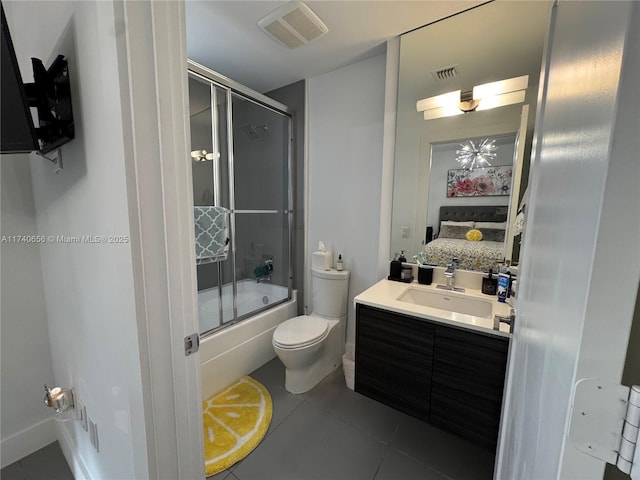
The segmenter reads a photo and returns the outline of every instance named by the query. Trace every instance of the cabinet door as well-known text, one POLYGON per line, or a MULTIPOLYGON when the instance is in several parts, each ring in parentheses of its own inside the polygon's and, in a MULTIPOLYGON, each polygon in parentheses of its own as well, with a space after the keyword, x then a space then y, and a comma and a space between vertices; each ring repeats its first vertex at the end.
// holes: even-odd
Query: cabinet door
POLYGON ((408 414, 426 420, 428 420, 433 348, 434 326, 428 322, 410 317, 365 306, 358 304, 356 314, 356 358, 355 391, 379 401, 408 414))
POLYGON ((430 422, 445 429, 495 450, 496 446, 500 419, 508 348, 508 338, 492 336, 437 325, 435 338, 430 422))

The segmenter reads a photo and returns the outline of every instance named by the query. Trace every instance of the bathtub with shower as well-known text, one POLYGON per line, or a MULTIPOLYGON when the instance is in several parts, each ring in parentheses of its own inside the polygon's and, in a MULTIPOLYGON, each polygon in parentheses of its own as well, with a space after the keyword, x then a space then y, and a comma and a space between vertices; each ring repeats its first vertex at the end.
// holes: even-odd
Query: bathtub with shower
POLYGON ((200 351, 203 398, 207 398, 238 378, 249 373, 275 356, 271 342, 272 332, 282 322, 298 314, 297 298, 292 275, 293 214, 291 142, 292 138, 291 115, 286 106, 236 83, 197 63, 189 61, 189 92, 194 206, 199 211, 216 208, 228 212, 227 244, 224 255, 207 262, 198 257, 198 299, 201 341, 200 351))
POLYGON ((291 298, 280 303, 253 313, 245 318, 226 327, 221 328, 203 338, 200 345, 201 365, 202 399, 207 399, 240 377, 251 372, 276 356, 271 342, 273 332, 278 325, 288 319, 297 315, 297 292, 293 289, 291 298))

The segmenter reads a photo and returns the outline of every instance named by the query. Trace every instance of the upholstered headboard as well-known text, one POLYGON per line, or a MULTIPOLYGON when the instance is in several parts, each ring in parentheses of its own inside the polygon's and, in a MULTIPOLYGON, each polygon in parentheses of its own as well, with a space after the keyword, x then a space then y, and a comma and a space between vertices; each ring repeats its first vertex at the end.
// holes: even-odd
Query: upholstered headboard
POLYGON ((439 221, 469 221, 492 222, 503 222, 507 220, 508 206, 440 206, 440 216, 439 221))

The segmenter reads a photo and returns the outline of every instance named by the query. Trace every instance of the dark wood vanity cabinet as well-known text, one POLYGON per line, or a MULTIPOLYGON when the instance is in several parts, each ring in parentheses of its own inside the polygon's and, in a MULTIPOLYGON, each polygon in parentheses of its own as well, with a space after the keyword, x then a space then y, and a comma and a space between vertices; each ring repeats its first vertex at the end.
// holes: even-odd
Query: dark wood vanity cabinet
POLYGON ((363 305, 356 304, 356 357, 355 390, 360 393, 413 416, 495 450, 501 411, 509 338, 444 325, 363 305))
POLYGON ((438 325, 436 329, 433 361, 430 423, 495 450, 497 441, 502 402, 508 347, 508 338, 479 333, 438 325))
POLYGON ((415 417, 428 420, 434 338, 435 327, 431 324, 411 317, 357 304, 355 391, 381 402, 415 417))

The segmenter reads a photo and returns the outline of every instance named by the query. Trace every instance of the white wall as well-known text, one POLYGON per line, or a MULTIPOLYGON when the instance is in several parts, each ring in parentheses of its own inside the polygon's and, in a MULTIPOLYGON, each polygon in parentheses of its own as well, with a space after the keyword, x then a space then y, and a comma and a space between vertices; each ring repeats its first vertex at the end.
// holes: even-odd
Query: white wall
MULTIPOLYGON (((49 240, 40 248, 55 383, 74 387, 78 397, 85 403, 88 415, 98 426, 100 449, 99 454, 90 443, 88 435, 77 422, 58 423, 58 437, 76 478, 145 478, 148 474, 137 327, 134 297, 131 247, 129 243, 109 244, 69 244, 49 240)), ((64 171, 57 176, 50 163, 38 157, 32 156, 31 168, 38 233, 45 235, 130 235, 125 172, 123 130, 116 45, 117 26, 112 2, 3 2, 24 79, 31 80, 29 56, 40 57, 47 66, 54 55, 60 53, 68 56, 76 134, 75 140, 63 147, 64 171)), ((33 394, 34 401, 41 402, 40 391, 33 394)))
MULTIPOLYGON (((1 356, 1 411, 0 415, 2 440, 0 459, 3 467, 54 441, 56 437, 53 421, 53 411, 45 407, 42 401, 44 395, 43 384, 53 385, 53 375, 39 247, 37 243, 22 241, 14 243, 2 241, 1 252, 1 356)), ((2 205, 0 233, 3 237, 36 235, 36 223, 28 155, 1 155, 0 166, 2 205)))
MULTIPOLYGON (((353 297, 380 280, 378 269, 381 193, 383 131, 385 100, 385 55, 379 55, 308 80, 308 252, 316 251, 320 239, 334 254, 334 261, 341 253, 346 269, 350 270, 348 341, 353 341, 355 313, 352 302, 353 297)), ((305 303, 310 306, 310 282, 305 281, 305 303)))

